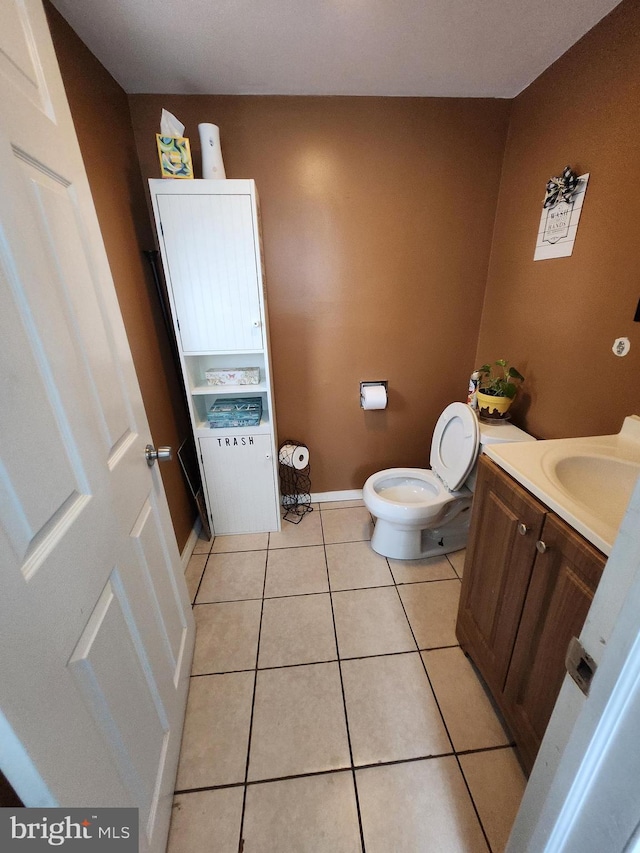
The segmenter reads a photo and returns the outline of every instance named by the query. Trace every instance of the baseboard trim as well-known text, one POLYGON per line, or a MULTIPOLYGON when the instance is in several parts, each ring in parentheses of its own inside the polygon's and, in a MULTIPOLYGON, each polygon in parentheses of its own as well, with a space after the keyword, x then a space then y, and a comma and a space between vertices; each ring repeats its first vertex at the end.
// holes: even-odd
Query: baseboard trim
POLYGON ((183 550, 181 554, 181 561, 183 573, 186 572, 186 568, 196 546, 202 526, 201 520, 197 518, 183 550))
POLYGON ((311 501, 320 503, 325 502, 353 500, 362 500, 362 489, 356 489, 354 490, 330 491, 318 493, 310 493, 311 501))

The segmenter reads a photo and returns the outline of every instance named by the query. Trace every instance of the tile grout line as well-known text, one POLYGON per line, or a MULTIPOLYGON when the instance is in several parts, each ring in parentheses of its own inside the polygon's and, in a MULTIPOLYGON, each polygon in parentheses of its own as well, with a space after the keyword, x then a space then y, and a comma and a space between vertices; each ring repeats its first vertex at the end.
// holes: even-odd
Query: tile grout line
MULTIPOLYGON (((452 752, 468 794, 479 825, 489 852, 492 853, 492 849, 477 807, 461 765, 460 761, 456 752, 454 744, 437 696, 421 651, 418 651, 424 671, 437 707, 446 733, 452 748, 452 752)), ((395 588, 417 648, 419 649, 418 643, 396 583, 395 588)))
POLYGON ((455 755, 464 756, 503 750, 508 749, 515 749, 516 745, 515 741, 509 741, 508 743, 474 749, 461 750, 456 752, 455 755))
MULTIPOLYGON (((335 657, 323 660, 303 661, 299 663, 289 664, 283 664, 267 666, 258 666, 259 671, 269 671, 279 669, 286 669, 337 662, 339 657, 335 657)), ((387 652, 368 655, 351 656, 339 658, 342 661, 351 661, 368 660, 376 658, 391 657, 395 657, 410 654, 415 654, 417 650, 407 650, 409 651, 387 652)), ((253 672, 255 667, 242 669, 194 673, 189 677, 196 678, 217 675, 235 674, 243 672, 253 672)), ((462 648, 457 644, 455 645, 442 646, 417 649, 418 653, 451 649, 462 648)), ((329 593, 320 593, 323 594, 329 595, 329 593)), ((266 602, 272 599, 265 599, 266 602)))
POLYGON ((329 591, 332 618, 336 648, 337 660, 343 704, 343 709, 349 752, 353 785, 359 829, 362 853, 366 853, 363 825, 355 770, 350 730, 346 703, 346 699, 340 655, 333 602, 333 595, 327 557, 326 544, 324 538, 324 530, 322 522, 322 513, 320 513, 320 520, 325 562, 325 566, 329 591))
POLYGON ((265 554, 264 576, 263 583, 263 593, 261 603, 261 607, 255 663, 253 692, 247 746, 247 754, 245 768, 244 786, 242 808, 238 842, 238 851, 242 851, 244 846, 244 841, 243 837, 246 808, 248 774, 249 766, 255 706, 257 689, 258 665, 264 608, 264 594, 266 587, 268 558, 269 554, 270 532, 267 539, 267 548, 265 554))
MULTIPOLYGON (((351 587, 332 590, 334 592, 356 592, 365 589, 381 589, 390 588, 395 585, 400 586, 411 586, 423 583, 433 583, 449 581, 457 581, 461 582, 457 575, 454 577, 436 578, 425 580, 411 581, 398 584, 394 581, 387 584, 373 584, 369 586, 351 587)), ((194 601, 191 607, 213 604, 220 604, 233 603, 243 601, 247 601, 262 600, 257 596, 252 597, 233 599, 224 599, 209 601, 194 601)), ((326 591, 319 591, 315 592, 295 593, 288 594, 264 596, 265 600, 288 598, 302 597, 314 595, 325 594, 326 591)), ((280 551, 291 551, 301 547, 323 547, 321 546, 295 546, 289 549, 274 549, 280 551)), ((227 553, 256 553, 254 552, 224 552, 227 553)), ((198 593, 201 585, 202 578, 198 587, 198 593)), ((347 542, 338 544, 352 544, 347 542)))
MULTIPOLYGON (((335 768, 288 775, 279 777, 269 777, 246 781, 246 788, 273 782, 286 781, 328 775, 336 773, 348 773, 354 770, 374 769, 427 761, 432 759, 447 758, 459 755, 464 756, 490 752, 495 752, 514 748, 514 743, 471 750, 461 751, 459 753, 449 752, 420 755, 411 757, 358 765, 352 767, 335 768)), ((244 782, 233 783, 205 786, 176 790, 175 795, 184 795, 207 791, 233 789, 245 786, 244 782)))
POLYGON ((454 756, 472 804, 475 813, 485 840, 489 853, 492 853, 492 848, 477 807, 465 774, 458 755, 457 752, 454 756))
MULTIPOLYGON (((450 565, 454 572, 461 582, 462 582, 462 577, 459 573, 452 561, 449 559, 449 555, 445 553, 444 557, 445 556, 450 565)), ((450 552, 453 553, 458 553, 456 552, 450 552)), ((462 550, 464 549, 460 549, 458 550, 462 550)))
MULTIPOLYGON (((388 761, 356 765, 352 768, 348 766, 340 768, 333 768, 283 776, 262 778, 248 781, 246 787, 251 787, 276 782, 297 780, 341 773, 350 773, 354 770, 372 769, 407 764, 441 758, 451 757, 454 753, 437 753, 432 755, 424 755, 388 761)), ((232 789, 245 786, 244 782, 197 787, 177 790, 176 794, 185 795, 208 791, 232 789)))

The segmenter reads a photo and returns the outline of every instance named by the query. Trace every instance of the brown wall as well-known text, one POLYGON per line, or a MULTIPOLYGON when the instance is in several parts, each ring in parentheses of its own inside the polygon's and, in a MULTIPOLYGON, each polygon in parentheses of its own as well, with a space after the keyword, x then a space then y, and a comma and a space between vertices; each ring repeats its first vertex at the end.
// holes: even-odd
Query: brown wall
POLYGON ((220 126, 227 178, 255 178, 260 193, 266 264, 279 438, 294 437, 310 445, 312 491, 360 488, 368 474, 385 466, 427 464, 432 430, 440 411, 453 399, 465 399, 469 373, 473 369, 510 103, 496 100, 288 97, 133 95, 129 99, 142 175, 159 177, 155 140, 162 106, 174 112, 186 126, 199 175, 198 121, 212 121, 220 126), (360 380, 389 379, 389 406, 385 412, 363 412, 359 407, 360 380))
POLYGON ((632 322, 640 294, 640 160, 638 144, 640 133, 640 6, 636 1, 623 3, 514 101, 507 145, 477 357, 477 363, 506 356, 526 375, 523 398, 518 404, 520 422, 538 437, 548 438, 617 432, 625 415, 640 412, 640 324, 632 322), (568 163, 580 173, 591 173, 572 258, 532 261, 546 181, 568 163), (631 341, 630 355, 620 359, 610 351, 615 338, 626 335, 631 341))
MULTIPOLYGON (((141 252, 141 248, 154 248, 131 127, 126 94, 85 46, 55 9, 47 2, 46 8, 52 35, 79 141, 131 349, 154 442, 173 446, 175 450, 189 433, 188 420, 153 284, 141 252)), ((193 525, 195 513, 177 460, 174 456, 174 461, 162 464, 161 471, 179 548, 183 549, 193 525)))
MULTIPOLYGON (((439 412, 451 399, 463 399, 469 372, 478 363, 506 356, 528 377, 515 411, 515 420, 541 438, 617 431, 625 414, 640 411, 640 325, 632 321, 640 291, 638 155, 640 68, 637 58, 640 12, 636 0, 626 0, 513 102, 491 100, 141 95, 128 96, 142 177, 158 176, 154 137, 163 105, 185 122, 199 171, 198 121, 219 123, 228 177, 254 177, 262 204, 279 435, 304 440, 312 449, 312 490, 359 488, 369 472, 391 464, 426 465, 430 435, 439 412), (566 164, 591 175, 573 257, 532 262, 545 183, 566 164), (363 413, 357 404, 360 379, 389 379, 390 401, 386 412, 363 413), (614 338, 624 335, 632 339, 631 355, 619 360, 610 351, 614 338), (609 394, 593 403, 586 392, 594 387, 609 394), (497 188, 501 191, 493 231, 497 188)), ((159 442, 176 442, 186 423, 163 329, 135 241, 135 222, 147 246, 149 227, 135 168, 114 182, 111 136, 100 129, 127 125, 126 95, 51 9, 54 35, 154 435, 159 442)), ((162 470, 179 539, 184 542, 192 514, 176 467, 162 470)), ((127 130, 119 140, 128 150, 118 163, 136 161, 127 130)))

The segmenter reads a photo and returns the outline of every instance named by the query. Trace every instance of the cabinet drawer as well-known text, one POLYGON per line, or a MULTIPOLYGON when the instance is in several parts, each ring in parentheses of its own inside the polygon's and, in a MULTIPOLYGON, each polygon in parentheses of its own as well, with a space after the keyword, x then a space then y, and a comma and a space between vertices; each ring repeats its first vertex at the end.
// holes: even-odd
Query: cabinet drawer
POLYGON ((273 531, 278 529, 278 492, 276 485, 271 439, 269 435, 222 435, 199 438, 209 506, 215 535, 273 531))

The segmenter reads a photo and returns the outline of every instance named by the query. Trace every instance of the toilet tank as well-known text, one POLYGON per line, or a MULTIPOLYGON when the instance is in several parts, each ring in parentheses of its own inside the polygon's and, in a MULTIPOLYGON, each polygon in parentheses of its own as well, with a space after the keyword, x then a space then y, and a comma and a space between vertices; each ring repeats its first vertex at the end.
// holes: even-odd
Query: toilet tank
MULTIPOLYGON (((491 444, 498 444, 512 442, 535 441, 536 439, 521 429, 507 422, 502 422, 490 423, 479 421, 479 430, 480 434, 479 445, 480 443, 478 456, 483 452, 484 446, 491 444)), ((473 492, 474 491, 477 477, 477 467, 478 463, 477 459, 472 470, 465 482, 465 486, 473 492)))

